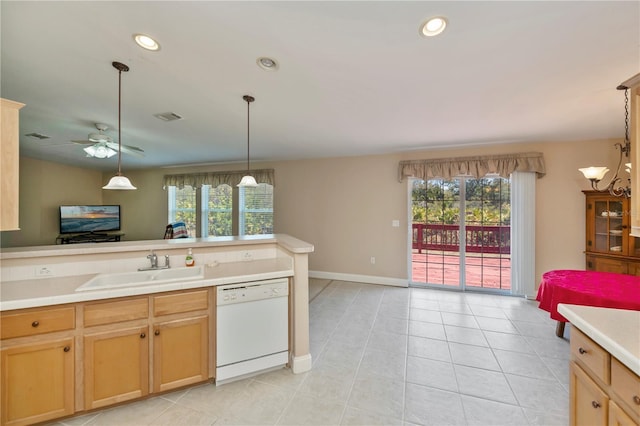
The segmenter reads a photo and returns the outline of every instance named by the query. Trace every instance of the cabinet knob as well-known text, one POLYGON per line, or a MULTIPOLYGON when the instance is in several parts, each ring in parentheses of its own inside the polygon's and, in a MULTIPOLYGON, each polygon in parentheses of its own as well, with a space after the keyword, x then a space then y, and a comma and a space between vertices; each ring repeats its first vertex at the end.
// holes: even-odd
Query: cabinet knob
POLYGON ((141 339, 143 339, 147 336, 146 335, 145 333, 141 333, 140 336, 141 339))
POLYGON ((592 407, 596 409, 601 407, 601 404, 596 401, 592 401, 592 407))
POLYGON ((160 331, 159 330, 155 330, 154 334, 155 336, 159 336, 160 335, 160 331))
POLYGON ((66 345, 68 346, 66 346, 63 348, 64 352, 69 352, 70 350, 70 346, 66 345))
POLYGON ((31 327, 35 327, 34 328, 39 326, 39 321, 35 320, 37 321, 33 321, 31 325, 33 326, 31 327))
POLYGON ((633 398, 633 400, 636 405, 640 405, 640 396, 636 395, 634 395, 633 398))
POLYGON ((587 352, 587 350, 586 350, 581 347, 578 350, 580 354, 586 354, 587 352))

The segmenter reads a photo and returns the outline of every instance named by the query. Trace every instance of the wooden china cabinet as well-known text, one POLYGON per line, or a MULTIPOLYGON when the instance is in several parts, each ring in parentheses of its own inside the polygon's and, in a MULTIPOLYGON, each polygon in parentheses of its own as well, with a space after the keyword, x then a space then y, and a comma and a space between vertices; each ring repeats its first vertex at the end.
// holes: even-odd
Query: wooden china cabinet
POLYGON ((587 270, 621 273, 640 276, 640 238, 630 237, 630 199, 623 197, 616 197, 604 192, 592 191, 583 191, 586 198, 586 243, 585 250, 587 270))

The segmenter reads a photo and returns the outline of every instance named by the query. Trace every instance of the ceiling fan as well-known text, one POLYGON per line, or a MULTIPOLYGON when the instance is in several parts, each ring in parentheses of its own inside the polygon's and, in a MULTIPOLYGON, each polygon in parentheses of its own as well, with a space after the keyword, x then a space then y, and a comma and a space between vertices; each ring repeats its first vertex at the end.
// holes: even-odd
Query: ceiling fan
MULTIPOLYGON (((88 157, 104 158, 108 158, 118 153, 119 145, 116 141, 115 143, 112 138, 104 133, 108 128, 107 124, 97 123, 95 125, 99 133, 90 133, 87 140, 72 140, 71 142, 84 145, 91 145, 83 148, 88 157)), ((140 157, 144 157, 144 151, 140 148, 134 146, 122 145, 122 152, 140 157)))

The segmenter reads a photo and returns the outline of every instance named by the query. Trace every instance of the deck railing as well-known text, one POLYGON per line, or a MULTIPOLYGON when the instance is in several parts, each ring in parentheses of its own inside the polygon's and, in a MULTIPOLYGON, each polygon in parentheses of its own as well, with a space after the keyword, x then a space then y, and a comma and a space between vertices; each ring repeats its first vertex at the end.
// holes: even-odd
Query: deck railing
MULTIPOLYGON (((417 249, 419 254, 426 250, 459 251, 460 245, 460 227, 456 225, 432 224, 420 224, 414 223, 412 226, 412 248, 417 249)), ((483 253, 510 254, 510 226, 490 225, 467 225, 465 228, 466 243, 465 248, 466 252, 483 253)))

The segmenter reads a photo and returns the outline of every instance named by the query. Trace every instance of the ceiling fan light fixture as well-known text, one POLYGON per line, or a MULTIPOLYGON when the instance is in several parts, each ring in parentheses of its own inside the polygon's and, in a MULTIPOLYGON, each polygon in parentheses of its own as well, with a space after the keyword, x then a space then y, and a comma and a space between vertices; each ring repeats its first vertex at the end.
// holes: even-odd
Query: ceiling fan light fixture
POLYGON ((107 146, 98 144, 92 145, 82 149, 87 153, 87 156, 92 157, 103 159, 104 158, 109 158, 117 154, 117 151, 112 149, 107 146))
POLYGON ((135 42, 141 47, 147 50, 153 51, 157 51, 160 49, 160 45, 156 40, 149 36, 144 34, 134 34, 133 37, 135 42))

